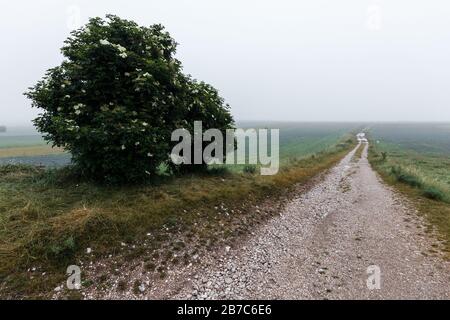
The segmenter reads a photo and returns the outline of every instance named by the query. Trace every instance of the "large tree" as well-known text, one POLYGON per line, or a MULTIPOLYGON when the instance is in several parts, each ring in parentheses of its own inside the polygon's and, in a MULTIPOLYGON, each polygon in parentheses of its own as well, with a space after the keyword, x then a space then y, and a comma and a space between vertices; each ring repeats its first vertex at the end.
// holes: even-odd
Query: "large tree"
POLYGON ((33 122, 48 141, 71 152, 75 164, 82 174, 99 180, 115 182, 132 182, 142 180, 154 175, 159 165, 168 161, 172 144, 170 140, 172 131, 178 128, 190 129, 195 121, 204 121, 205 129, 214 128, 225 130, 234 124, 228 106, 212 86, 194 80, 182 73, 181 63, 174 57, 177 44, 161 25, 142 27, 133 22, 109 14, 106 19, 92 18, 87 25, 76 31, 66 40, 62 52, 65 58, 61 65, 48 71, 43 79, 26 93, 36 107, 44 110, 33 122))

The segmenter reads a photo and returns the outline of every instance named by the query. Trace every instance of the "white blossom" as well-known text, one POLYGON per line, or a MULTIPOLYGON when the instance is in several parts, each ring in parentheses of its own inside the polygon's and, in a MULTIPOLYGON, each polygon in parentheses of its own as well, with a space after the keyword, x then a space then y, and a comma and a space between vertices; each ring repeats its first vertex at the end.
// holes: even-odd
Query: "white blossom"
POLYGON ((120 57, 124 59, 128 57, 128 56, 124 51, 123 53, 119 54, 120 57))
POLYGON ((135 145, 135 146, 139 146, 140 144, 140 142, 136 142, 135 145))
POLYGON ((128 50, 124 47, 118 44, 117 46, 116 44, 116 48, 122 53, 127 51, 128 50))
POLYGON ((104 39, 102 39, 101 41, 100 39, 100 44, 103 45, 110 45, 111 44, 108 40, 104 39))
POLYGON ((123 150, 127 149, 126 148, 125 145, 122 145, 121 148, 123 150))

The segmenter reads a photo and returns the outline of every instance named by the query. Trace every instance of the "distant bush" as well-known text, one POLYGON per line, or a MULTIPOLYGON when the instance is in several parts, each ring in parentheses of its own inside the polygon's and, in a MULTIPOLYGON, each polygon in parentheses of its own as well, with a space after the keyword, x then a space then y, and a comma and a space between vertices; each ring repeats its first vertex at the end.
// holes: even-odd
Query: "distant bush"
POLYGON ((99 18, 91 19, 87 25, 73 33, 65 42, 62 52, 65 58, 61 65, 49 70, 44 78, 26 93, 36 107, 44 110, 33 122, 48 141, 71 152, 75 165, 84 176, 108 182, 137 182, 155 175, 159 166, 168 161, 172 145, 171 134, 176 128, 185 128, 191 131, 194 121, 202 121, 204 130, 211 128, 225 129, 231 127, 233 122, 228 106, 213 87, 183 74, 181 64, 174 56, 177 44, 161 25, 142 27, 133 22, 109 15, 106 20, 99 18))
POLYGON ((224 166, 220 166, 216 167, 212 167, 207 170, 207 174, 214 176, 224 176, 229 174, 230 172, 228 168, 224 166))
POLYGON ((255 165, 245 165, 243 169, 243 172, 246 173, 250 174, 254 174, 256 173, 256 169, 257 169, 255 165))
POLYGON ((428 198, 434 200, 440 201, 444 201, 446 197, 444 193, 440 190, 434 187, 426 187, 423 191, 423 195, 428 198))
POLYGON ((405 184, 409 185, 413 187, 421 188, 423 184, 419 178, 411 174, 404 171, 401 167, 397 166, 391 168, 391 174, 394 175, 397 180, 398 181, 405 184))
POLYGON ((381 157, 383 162, 385 162, 387 160, 387 156, 388 156, 387 152, 381 152, 381 157))

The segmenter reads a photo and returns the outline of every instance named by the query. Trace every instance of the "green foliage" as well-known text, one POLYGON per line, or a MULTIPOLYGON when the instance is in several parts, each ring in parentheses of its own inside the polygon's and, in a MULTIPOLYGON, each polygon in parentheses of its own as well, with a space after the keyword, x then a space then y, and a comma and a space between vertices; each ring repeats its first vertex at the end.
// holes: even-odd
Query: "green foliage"
POLYGON ((74 239, 71 235, 60 244, 53 244, 49 246, 49 253, 56 259, 66 259, 72 256, 76 249, 76 244, 74 239))
POLYGON ((442 191, 435 187, 430 186, 430 187, 425 188, 423 191, 423 195, 428 198, 434 200, 441 201, 445 201, 446 197, 444 193, 442 191))
POLYGON ((404 171, 401 166, 395 166, 391 168, 391 173, 399 182, 415 187, 419 188, 423 185, 419 178, 409 173, 404 171))
POLYGON ((178 128, 185 128, 191 131, 194 121, 203 121, 204 129, 212 128, 227 129, 234 123, 228 107, 213 87, 183 74, 180 61, 174 58, 177 44, 161 25, 142 27, 131 21, 124 20, 109 14, 106 20, 94 18, 84 27, 72 33, 62 49, 65 60, 61 65, 49 70, 44 78, 26 93, 35 107, 45 110, 33 122, 48 141, 71 152, 74 161, 81 174, 98 180, 116 183, 141 181, 155 175, 159 166, 168 162, 172 144, 170 140, 172 131, 178 128))
POLYGON ((250 174, 254 174, 256 173, 256 169, 257 169, 255 165, 246 165, 245 167, 244 165, 243 172, 246 173, 250 174))
POLYGON ((385 162, 387 160, 387 156, 388 156, 387 152, 381 152, 382 161, 385 162))

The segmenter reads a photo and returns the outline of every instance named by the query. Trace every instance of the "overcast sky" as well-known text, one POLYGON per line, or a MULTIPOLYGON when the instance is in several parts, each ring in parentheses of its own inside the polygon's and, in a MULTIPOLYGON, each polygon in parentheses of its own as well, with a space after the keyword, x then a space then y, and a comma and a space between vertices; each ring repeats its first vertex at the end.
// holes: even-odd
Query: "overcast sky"
POLYGON ((112 13, 145 25, 162 23, 179 44, 177 57, 183 62, 185 72, 214 85, 231 106, 236 120, 348 121, 450 121, 450 3, 446 0, 299 0, 295 1, 229 0, 94 0, 65 1, 61 0, 3 0, 0 5, 0 72, 0 124, 10 125, 27 124, 38 112, 22 94, 30 86, 40 79, 48 68, 58 65, 62 59, 59 49, 72 29, 93 17, 112 13))

